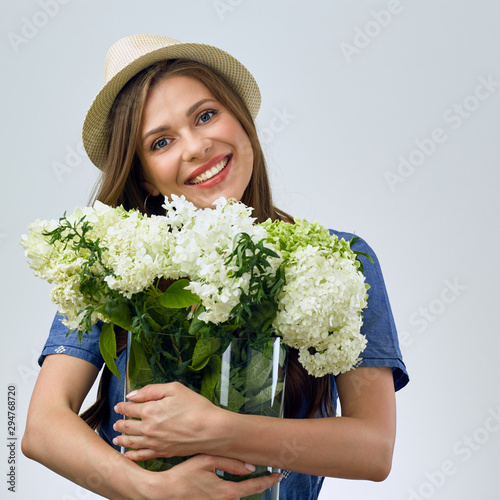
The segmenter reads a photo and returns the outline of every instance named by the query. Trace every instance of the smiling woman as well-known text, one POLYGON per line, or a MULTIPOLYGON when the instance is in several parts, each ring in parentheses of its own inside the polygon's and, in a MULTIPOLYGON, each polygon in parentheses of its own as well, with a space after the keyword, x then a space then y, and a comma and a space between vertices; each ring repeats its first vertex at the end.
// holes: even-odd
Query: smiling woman
POLYGON ((239 122, 211 93, 198 79, 185 76, 164 76, 151 87, 144 108, 138 144, 138 155, 144 170, 144 187, 154 196, 184 195, 198 207, 205 208, 211 207, 214 200, 221 196, 240 200, 250 181, 253 168, 253 155, 250 140, 239 122))
MULTIPOLYGON (((232 413, 222 409, 178 383, 152 385, 128 395, 129 401, 123 404, 122 383, 105 368, 101 380, 97 403, 80 417, 78 412, 102 365, 99 346, 102 326, 96 325, 90 335, 79 342, 76 335, 69 335, 57 316, 40 359, 42 366, 31 402, 25 436, 22 445, 25 454, 79 484, 111 499, 238 499, 270 488, 283 478, 279 498, 289 500, 317 499, 325 476, 382 481, 390 471, 395 435, 395 392, 409 381, 398 345, 397 334, 378 261, 369 246, 359 239, 353 245, 353 252, 374 257, 373 265, 364 260, 366 282, 371 286, 362 331, 369 343, 359 367, 335 377, 330 374, 317 378, 308 374, 297 360, 297 351, 291 348, 286 364, 285 419, 232 413), (224 481, 216 475, 217 469, 240 475, 253 469, 248 463, 263 464, 288 470, 283 476, 275 474, 234 483, 224 481), (152 473, 133 463, 143 457, 166 457, 171 449, 179 456, 195 456, 167 471, 152 473), (342 407, 342 417, 335 417, 337 393, 342 407), (120 447, 132 447, 137 449, 121 456, 120 447), (141 420, 123 420, 122 415, 141 420)), ((265 161, 254 123, 260 104, 259 88, 246 68, 226 52, 208 45, 181 42, 164 36, 138 35, 119 40, 110 50, 106 60, 106 83, 90 107, 83 128, 84 145, 91 161, 103 172, 94 198, 108 205, 138 210, 148 215, 164 215, 164 198, 182 194, 199 208, 210 208, 219 197, 236 198, 252 209, 257 222, 294 220, 273 205, 265 161)), ((124 376, 126 332, 116 329, 119 351, 118 368, 124 376)), ((352 235, 334 232, 348 241, 352 235)))
MULTIPOLYGON (((159 61, 141 70, 126 83, 110 107, 109 115, 100 119, 99 127, 106 131, 107 144, 92 142, 87 147, 90 158, 104 171, 96 199, 111 205, 122 205, 128 209, 142 206, 148 214, 163 214, 163 194, 169 195, 169 191, 162 192, 160 188, 146 178, 146 167, 142 165, 141 155, 145 164, 162 164, 162 176, 169 176, 163 169, 166 155, 170 164, 173 154, 164 150, 176 149, 177 154, 189 138, 188 150, 182 153, 183 168, 182 175, 186 172, 184 156, 194 147, 201 147, 194 140, 217 141, 216 154, 212 153, 214 144, 209 145, 208 157, 202 160, 190 159, 191 177, 184 179, 176 178, 174 183, 190 181, 198 176, 194 184, 200 184, 198 188, 191 190, 191 195, 195 193, 210 206, 214 199, 211 184, 200 183, 206 170, 212 169, 218 162, 217 153, 227 157, 233 147, 238 147, 238 158, 228 157, 228 166, 237 166, 227 180, 233 183, 237 169, 239 179, 247 178, 247 184, 231 195, 254 208, 254 214, 259 221, 278 218, 292 220, 288 215, 273 206, 266 164, 253 119, 258 110, 260 95, 257 85, 246 69, 237 70, 244 76, 239 84, 245 86, 238 91, 238 86, 229 84, 226 78, 197 61, 180 59, 168 59, 159 61), (176 106, 165 108, 173 100, 165 89, 174 78, 190 83, 190 89, 194 92, 201 92, 202 97, 191 96, 191 101, 183 91, 182 85, 177 85, 177 92, 181 94, 185 107, 176 106), (174 109, 180 118, 198 120, 198 124, 193 123, 179 131, 173 129, 168 117, 175 117, 174 109), (209 137, 212 130, 217 131, 223 124, 227 130, 221 131, 230 134, 226 137, 209 137), (229 140, 235 142, 219 152, 223 142, 229 140), (171 143, 180 142, 180 146, 171 148, 171 143), (168 134, 182 132, 178 138, 168 134), (201 131, 207 129, 209 135, 203 136, 201 131), (206 188, 210 193, 205 194, 200 191, 206 188), (130 137, 135 137, 137 142, 129 141, 130 137), (157 104, 163 111, 155 111, 157 104), (144 207, 146 196, 149 202, 144 207), (212 125, 212 121, 217 125, 216 129, 212 125), (101 153, 104 147, 106 154, 101 153)), ((94 117, 88 114, 84 127, 84 138, 86 131, 91 138, 95 132, 92 125, 94 117)), ((94 102, 94 108, 100 110, 99 95, 94 102)))

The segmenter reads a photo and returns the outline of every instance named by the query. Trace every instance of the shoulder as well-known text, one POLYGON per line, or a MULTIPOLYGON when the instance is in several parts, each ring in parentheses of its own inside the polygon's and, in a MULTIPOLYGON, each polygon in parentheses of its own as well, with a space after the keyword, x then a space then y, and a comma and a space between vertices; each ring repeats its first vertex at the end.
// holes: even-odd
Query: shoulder
POLYGON ((99 345, 99 341, 101 330, 101 323, 95 324, 89 334, 83 333, 80 340, 77 331, 68 331, 68 328, 62 322, 64 318, 61 314, 56 314, 49 332, 49 335, 38 361, 40 367, 44 361, 46 356, 50 354, 65 354, 82 359, 91 363, 100 369, 104 362, 100 353, 99 345))
POLYGON ((353 242, 351 247, 353 251, 369 255, 373 261, 373 264, 365 255, 360 255, 359 259, 363 266, 363 273, 365 277, 365 281, 369 286, 367 307, 363 312, 363 323, 361 331, 366 337, 368 341, 365 351, 361 354, 362 362, 360 366, 387 366, 392 367, 396 391, 405 386, 409 380, 408 374, 401 355, 396 327, 380 263, 372 247, 362 238, 352 233, 330 230, 330 234, 335 234, 338 238, 353 242))
POLYGON ((373 253, 373 250, 363 238, 356 234, 332 229, 329 229, 330 234, 335 235, 340 239, 347 241, 355 240, 352 246, 354 250, 368 253, 368 250, 373 253))
POLYGON ((391 326, 391 329, 395 330, 391 309, 380 263, 374 250, 362 237, 352 233, 338 231, 329 229, 331 234, 335 234, 338 238, 347 241, 353 241, 351 247, 353 251, 361 253, 358 257, 363 267, 363 274, 365 277, 365 282, 369 285, 368 296, 368 310, 365 311, 364 315, 369 317, 375 312, 379 315, 383 313, 387 318, 387 327, 391 326), (373 262, 370 261, 366 255, 369 255, 373 262))

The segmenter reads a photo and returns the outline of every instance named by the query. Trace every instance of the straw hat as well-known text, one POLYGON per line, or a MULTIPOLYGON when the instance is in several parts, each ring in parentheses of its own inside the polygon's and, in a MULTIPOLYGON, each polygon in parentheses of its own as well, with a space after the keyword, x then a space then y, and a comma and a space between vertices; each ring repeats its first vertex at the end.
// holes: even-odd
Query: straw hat
POLYGON ((120 40, 111 47, 106 56, 105 63, 105 85, 97 95, 88 111, 84 122, 82 135, 84 146, 90 159, 98 168, 103 169, 106 161, 106 150, 107 138, 105 125, 109 112, 114 101, 120 91, 129 80, 140 71, 158 61, 170 59, 187 59, 202 63, 219 73, 243 99, 254 119, 258 113, 261 99, 259 89, 255 80, 248 70, 235 58, 221 49, 209 45, 197 43, 183 43, 170 37, 154 35, 133 35, 120 40))

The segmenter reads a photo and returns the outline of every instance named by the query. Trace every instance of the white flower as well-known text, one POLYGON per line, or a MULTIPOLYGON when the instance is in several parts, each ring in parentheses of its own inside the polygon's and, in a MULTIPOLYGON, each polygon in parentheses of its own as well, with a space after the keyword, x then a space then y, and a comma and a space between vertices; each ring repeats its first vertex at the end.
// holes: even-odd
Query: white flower
POLYGON ((281 293, 278 313, 274 324, 286 344, 300 349, 301 362, 309 373, 319 377, 318 373, 338 373, 343 372, 355 365, 364 346, 360 332, 361 324, 361 309, 366 306, 366 289, 363 276, 358 270, 353 260, 342 257, 337 253, 329 254, 319 247, 308 245, 291 253, 285 269, 285 285, 281 293), (313 355, 309 354, 310 347, 319 353, 313 355))
POLYGON ((129 298, 134 294, 146 289, 171 266, 170 249, 174 242, 173 237, 169 230, 168 221, 163 217, 146 217, 136 212, 130 212, 128 216, 120 218, 114 225, 108 227, 106 232, 102 237, 102 245, 108 250, 103 253, 103 264, 114 273, 104 278, 110 288, 120 291, 124 296, 129 298))
POLYGON ((101 294, 128 298, 151 289, 159 278, 171 279, 188 278, 190 282, 187 288, 198 296, 205 310, 199 316, 199 320, 216 324, 228 321, 233 310, 249 292, 251 277, 249 270, 240 275, 235 258, 228 262, 238 236, 245 232, 254 244, 260 243, 280 256, 267 259, 271 266, 261 271, 251 270, 273 277, 284 261, 284 283, 279 299, 278 310, 273 326, 286 344, 299 349, 299 359, 308 372, 314 376, 343 373, 357 364, 367 341, 360 331, 362 323, 362 310, 366 305, 366 286, 354 254, 345 241, 339 241, 318 224, 299 220, 296 225, 279 222, 256 224, 251 209, 240 203, 217 199, 213 208, 199 209, 183 197, 172 196, 172 200, 165 199, 165 216, 147 217, 135 210, 127 211, 121 207, 113 208, 98 202, 92 207, 79 208, 62 221, 35 221, 30 227, 30 233, 23 236, 22 244, 35 274, 54 284, 51 295, 60 312, 67 317, 65 324, 72 329, 84 329, 83 318, 85 308, 91 312, 91 323, 107 319, 93 309, 99 302, 101 294), (93 287, 97 286, 99 293, 81 291, 82 281, 90 278, 93 287), (52 240, 46 233, 60 231, 59 237, 52 240), (84 233, 87 244, 83 245, 81 238, 84 233))
MULTIPOLYGON (((223 197, 214 203, 215 208, 198 209, 183 197, 174 196, 171 201, 165 199, 166 217, 174 222, 175 245, 172 251, 172 265, 176 275, 189 277, 191 282, 188 288, 199 296, 206 311, 198 317, 205 322, 220 323, 228 320, 230 312, 238 303, 242 292, 247 292, 249 284, 249 276, 245 275, 240 278, 235 278, 234 273, 238 269, 233 265, 226 265, 226 259, 232 251, 235 237, 241 233, 247 233, 256 244, 267 237, 265 229, 255 224, 255 219, 251 217, 251 209, 240 203, 227 203, 223 197)), ((277 262, 274 272, 279 264, 277 262)))
POLYGON ((366 337, 359 332, 362 323, 360 317, 358 326, 342 328, 331 335, 332 339, 331 342, 326 343, 326 348, 322 351, 315 352, 314 354, 310 354, 308 348, 302 347, 299 350, 299 360, 308 373, 316 377, 320 377, 329 374, 337 375, 350 370, 358 365, 361 360, 358 355, 365 349, 367 342, 366 337))

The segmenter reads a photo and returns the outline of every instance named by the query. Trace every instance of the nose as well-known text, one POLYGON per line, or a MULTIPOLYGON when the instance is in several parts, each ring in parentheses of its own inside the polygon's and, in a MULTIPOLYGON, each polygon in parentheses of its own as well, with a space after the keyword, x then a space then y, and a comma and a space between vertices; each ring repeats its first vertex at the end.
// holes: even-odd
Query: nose
POLYGON ((187 162, 196 159, 201 159, 205 157, 205 156, 212 147, 212 143, 211 139, 196 131, 191 131, 185 135, 184 140, 184 147, 182 156, 183 160, 187 162))

